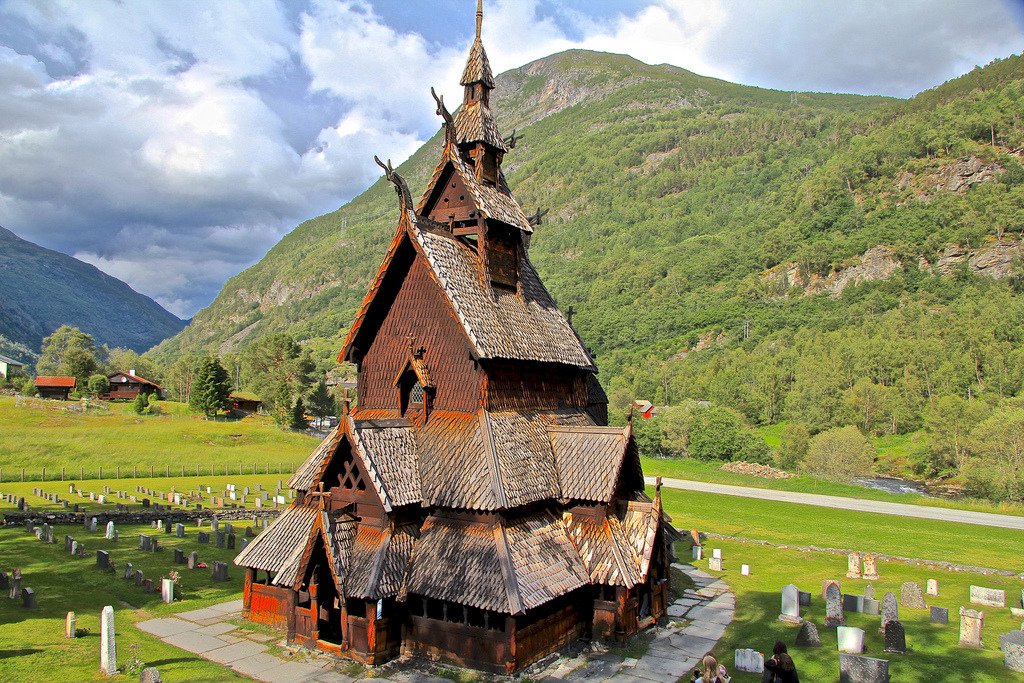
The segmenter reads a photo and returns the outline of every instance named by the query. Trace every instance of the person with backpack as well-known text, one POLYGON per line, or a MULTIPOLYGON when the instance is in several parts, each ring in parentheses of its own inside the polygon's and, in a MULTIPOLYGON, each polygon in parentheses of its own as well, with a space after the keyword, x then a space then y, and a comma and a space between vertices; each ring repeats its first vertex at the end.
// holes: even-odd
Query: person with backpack
POLYGON ((713 655, 709 654, 703 658, 700 669, 702 675, 696 679, 696 683, 729 683, 731 679, 728 674, 726 668, 718 663, 717 659, 713 655))
POLYGON ((788 654, 786 645, 780 641, 776 641, 773 650, 773 656, 764 663, 764 671, 762 683, 800 683, 794 662, 788 654))

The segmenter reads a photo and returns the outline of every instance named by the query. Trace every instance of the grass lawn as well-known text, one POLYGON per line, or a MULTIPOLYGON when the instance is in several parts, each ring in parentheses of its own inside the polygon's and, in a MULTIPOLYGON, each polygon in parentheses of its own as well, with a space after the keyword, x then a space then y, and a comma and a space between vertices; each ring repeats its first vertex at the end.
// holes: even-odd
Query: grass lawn
POLYGON ((721 469, 721 463, 710 463, 688 458, 659 458, 641 457, 644 473, 649 476, 659 475, 668 477, 713 483, 863 499, 994 513, 1024 516, 1024 506, 1011 504, 996 504, 978 500, 954 500, 924 496, 916 494, 894 494, 857 485, 840 483, 802 475, 787 479, 770 479, 728 472, 721 469))
MULTIPOLYGON (((189 526, 184 540, 160 532, 160 553, 144 553, 137 550, 138 533, 155 533, 149 526, 119 526, 120 541, 104 541, 102 532, 91 533, 78 525, 55 528, 56 543, 49 545, 40 542, 20 528, 0 528, 0 569, 10 572, 14 567, 21 567, 24 575, 22 585, 32 587, 38 595, 38 607, 32 611, 21 608, 21 602, 0 597, 0 681, 74 681, 107 680, 99 672, 99 616, 105 604, 115 608, 118 664, 122 669, 132 655, 130 645, 137 644, 136 656, 146 664, 158 667, 165 681, 226 681, 245 680, 228 669, 167 645, 133 627, 138 622, 241 597, 243 572, 229 564, 229 583, 213 583, 210 569, 188 570, 187 565, 173 565, 173 549, 178 546, 187 553, 197 549, 201 560, 210 564, 215 560, 230 562, 238 550, 217 549, 214 544, 198 544, 195 526, 189 526), (171 605, 162 604, 159 591, 149 594, 120 576, 126 561, 157 582, 173 568, 182 573, 178 591, 182 600, 171 605), (76 612, 78 629, 87 629, 89 633, 72 641, 64 638, 64 622, 67 611, 76 612), (88 556, 74 559, 64 552, 64 534, 70 535, 86 545, 88 556), (118 572, 108 573, 95 567, 95 550, 109 550, 118 572)), ((121 675, 112 680, 139 680, 136 676, 121 675)))
MULTIPOLYGON (((823 580, 838 579, 845 593, 862 594, 869 581, 845 579, 847 564, 844 556, 783 550, 738 542, 708 539, 705 548, 722 548, 725 572, 708 572, 723 577, 736 594, 736 615, 715 651, 738 683, 760 682, 761 676, 733 671, 733 650, 747 647, 769 654, 776 639, 785 642, 796 663, 801 681, 834 683, 838 678, 837 630, 823 628, 825 610, 820 588, 823 580), (780 610, 782 586, 791 583, 812 594, 812 606, 803 609, 803 617, 817 624, 823 644, 821 648, 794 648, 794 641, 798 628, 776 620, 780 610), (750 564, 752 576, 740 576, 740 564, 750 564)), ((982 651, 958 647, 959 606, 969 606, 969 585, 1006 589, 1008 594, 1020 597, 1020 580, 967 573, 937 572, 905 564, 882 562, 879 567, 880 579, 872 583, 879 601, 888 590, 899 596, 902 581, 917 581, 923 588, 928 578, 939 580, 940 596, 926 596, 928 604, 949 608, 951 622, 946 626, 931 625, 929 611, 900 608, 900 618, 906 630, 908 654, 883 654, 883 639, 879 633, 880 617, 846 613, 847 624, 865 629, 866 655, 889 660, 892 683, 919 683, 923 681, 962 681, 1000 683, 1024 680, 1024 675, 1004 668, 998 645, 998 635, 1021 627, 1008 608, 983 608, 985 616, 982 651)), ((693 563, 707 572, 707 560, 693 563)))
POLYGON ((662 489, 665 510, 672 516, 674 525, 682 529, 696 528, 702 531, 795 546, 812 546, 845 549, 956 563, 974 566, 1024 572, 1024 534, 1016 530, 901 517, 697 492, 662 489))
POLYGON ((277 428, 269 418, 253 417, 235 421, 210 421, 183 411, 180 404, 162 403, 162 415, 137 416, 124 404, 111 404, 110 410, 86 414, 67 411, 68 403, 46 401, 43 408, 17 407, 12 397, 0 397, 0 468, 5 482, 20 477, 21 469, 37 477, 45 467, 48 479, 60 478, 61 468, 66 468, 66 478, 78 478, 82 467, 93 477, 101 465, 105 476, 114 476, 117 466, 126 477, 138 466, 140 475, 148 474, 151 466, 157 471, 190 472, 210 473, 211 469, 250 472, 254 463, 263 472, 268 465, 274 472, 278 466, 288 473, 304 460, 316 445, 316 438, 277 428))

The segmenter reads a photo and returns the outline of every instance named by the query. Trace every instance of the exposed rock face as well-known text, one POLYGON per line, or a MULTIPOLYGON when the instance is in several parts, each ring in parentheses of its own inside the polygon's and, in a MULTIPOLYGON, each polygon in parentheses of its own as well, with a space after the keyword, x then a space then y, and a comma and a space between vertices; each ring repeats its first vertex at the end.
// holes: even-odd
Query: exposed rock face
POLYGON ((963 194, 973 185, 984 182, 994 180, 1003 169, 995 164, 987 164, 975 156, 972 156, 942 167, 934 177, 936 181, 935 189, 963 194))
POLYGON ((1009 277, 1012 273, 1015 259, 1024 257, 1024 244, 1014 240, 1003 239, 976 249, 954 244, 949 244, 939 257, 934 267, 940 274, 951 275, 966 262, 973 273, 998 279, 1009 277))
POLYGON ((805 282, 796 263, 781 264, 763 274, 761 278, 764 282, 777 288, 780 295, 794 285, 803 287, 803 293, 807 296, 826 293, 838 298, 846 287, 872 281, 887 279, 904 266, 891 248, 880 244, 866 251, 858 263, 834 270, 825 277, 813 274, 805 282))

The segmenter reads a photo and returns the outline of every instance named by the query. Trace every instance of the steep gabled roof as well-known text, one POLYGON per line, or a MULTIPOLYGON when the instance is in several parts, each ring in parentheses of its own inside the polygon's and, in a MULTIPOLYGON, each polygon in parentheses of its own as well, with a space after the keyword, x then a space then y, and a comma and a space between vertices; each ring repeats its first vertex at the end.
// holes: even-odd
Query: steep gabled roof
POLYGON ((35 387, 58 388, 74 388, 76 385, 76 378, 67 376, 37 376, 34 381, 35 387))
POLYGON ((494 88, 495 84, 491 67, 481 39, 478 34, 471 48, 464 71, 459 83, 464 86, 482 82, 487 88, 494 88))
POLYGON ((587 426, 552 426, 547 429, 560 477, 563 498, 599 502, 609 502, 616 492, 616 488, 623 476, 629 477, 629 482, 638 488, 643 486, 642 473, 632 437, 631 427, 624 428, 587 426))
POLYGON ((459 110, 454 117, 456 141, 461 144, 471 143, 481 141, 486 143, 504 153, 509 149, 502 136, 490 108, 482 102, 470 102, 464 104, 459 110))
POLYGON ((117 372, 108 376, 108 379, 113 379, 114 377, 123 376, 132 381, 151 386, 158 389, 162 388, 154 382, 128 372, 117 372))
POLYGON ((290 586, 294 583, 303 552, 312 533, 320 511, 318 507, 293 503, 259 535, 234 558, 234 562, 237 566, 275 572, 274 584, 290 586))
POLYGON ((7 357, 0 354, 0 363, 5 363, 9 365, 19 366, 20 367, 24 367, 24 364, 20 362, 7 357))

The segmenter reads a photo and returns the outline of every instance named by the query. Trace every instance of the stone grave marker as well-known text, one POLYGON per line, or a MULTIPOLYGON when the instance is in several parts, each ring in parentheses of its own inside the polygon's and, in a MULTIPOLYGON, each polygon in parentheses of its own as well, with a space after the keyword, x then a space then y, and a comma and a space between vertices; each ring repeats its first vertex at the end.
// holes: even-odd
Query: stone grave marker
POLYGON ((73 557, 79 555, 81 546, 77 540, 72 539, 71 545, 71 549, 70 553, 73 557))
POLYGON ((837 640, 839 652, 854 654, 860 654, 864 652, 864 631, 860 628, 845 626, 839 626, 837 629, 837 640))
POLYGON ((127 580, 134 578, 134 572, 132 563, 126 563, 123 575, 123 578, 127 580))
POLYGON ((709 569, 712 571, 723 571, 722 566, 722 559, 713 557, 709 559, 709 569))
POLYGON ((107 606, 103 608, 101 615, 101 647, 100 660, 102 673, 108 676, 114 676, 117 672, 114 615, 114 610, 112 606, 107 606))
POLYGON ((799 605, 802 607, 810 607, 811 603, 812 596, 810 592, 799 591, 798 594, 799 605))
POLYGON ((188 559, 188 569, 195 569, 199 562, 198 554, 195 550, 189 554, 188 559))
POLYGON ((110 567, 109 552, 102 550, 96 550, 96 566, 102 569, 106 569, 110 567))
POLYGON ((693 560, 702 560, 702 546, 695 545, 691 547, 692 557, 693 560))
POLYGON ((801 623, 799 596, 799 591, 795 585, 790 584, 782 588, 781 597, 781 611, 778 620, 795 624, 801 623))
POLYGON ((23 608, 31 609, 36 607, 36 595, 34 591, 31 587, 26 587, 22 592, 23 608))
POLYGON ((864 599, 875 599, 875 589, 870 582, 866 587, 864 591, 864 599))
POLYGON ((750 574, 750 569, 749 565, 745 564, 741 564, 741 575, 744 576, 749 576, 750 574))
POLYGON ((161 598, 163 602, 169 604, 174 601, 174 590, 175 584, 171 579, 165 578, 161 580, 161 598))
POLYGON ((216 548, 225 548, 226 537, 223 531, 218 531, 216 535, 216 548))
POLYGON ((913 609, 928 609, 919 585, 915 582, 910 582, 904 582, 901 587, 901 594, 900 603, 903 607, 913 609))
POLYGON ((949 613, 947 608, 944 608, 935 606, 931 606, 930 611, 930 623, 946 625, 949 623, 949 613))
POLYGON ((964 647, 977 648, 982 648, 982 634, 984 618, 984 612, 961 607, 959 611, 960 618, 960 622, 959 644, 964 647))
POLYGON ((970 603, 979 605, 1002 608, 1006 606, 1006 595, 1004 590, 991 589, 972 585, 970 588, 970 603))
POLYGON ((140 677, 139 679, 140 683, 163 683, 158 669, 154 667, 147 667, 140 672, 140 677))
POLYGON ((175 536, 178 538, 185 538, 185 529, 184 525, 180 523, 175 523, 175 536))
POLYGON ((884 634, 885 624, 890 621, 899 620, 899 615, 898 604, 895 595, 891 592, 887 592, 883 598, 882 603, 880 632, 884 634))
POLYGON ((832 585, 839 589, 841 594, 841 586, 838 581, 834 580, 826 580, 822 582, 822 590, 821 594, 823 599, 825 599, 828 588, 832 585))
POLYGON ((211 530, 215 532, 219 530, 219 521, 218 519, 215 515, 212 519, 211 524, 211 530))
POLYGON ((198 532, 197 537, 197 542, 204 544, 208 544, 210 539, 209 533, 203 532, 198 532))
POLYGON ((111 540, 115 542, 119 540, 119 531, 115 529, 112 533, 111 538, 111 540))
POLYGON ((722 550, 719 548, 714 548, 712 557, 718 559, 722 559, 722 550))
POLYGON ((803 621, 795 640, 795 645, 799 647, 821 647, 821 642, 817 627, 813 622, 807 621, 803 621))
POLYGON ((105 533, 105 537, 108 541, 113 539, 114 529, 115 526, 113 521, 111 519, 106 525, 105 533))
POLYGON ((863 596, 847 594, 842 594, 842 608, 844 612, 854 612, 859 613, 863 612, 863 608, 864 600, 863 596))
POLYGON ((185 557, 183 551, 178 548, 174 548, 174 562, 177 564, 185 564, 185 557))
POLYGON ((76 620, 76 616, 75 612, 68 612, 66 616, 65 633, 65 638, 72 639, 77 638, 76 620))
POLYGON ((840 683, 889 683, 889 662, 885 660, 858 655, 843 653, 839 655, 840 683))
POLYGON ((155 553, 159 550, 159 541, 155 538, 151 538, 151 545, 148 551, 155 553))
POLYGON ((934 579, 928 579, 926 585, 926 592, 928 595, 937 596, 939 595, 939 590, 938 581, 934 579))
POLYGON ((845 624, 841 602, 841 593, 837 583, 832 583, 826 590, 825 600, 826 604, 826 609, 825 628, 841 626, 845 624))
POLYGON ((96 517, 92 517, 89 524, 89 531, 92 532, 96 532, 98 523, 96 517))
POLYGON ((1024 672, 1024 631, 1010 631, 1000 637, 1000 648, 1004 656, 1004 666, 1013 671, 1024 672))
POLYGON ((752 649, 737 649, 734 654, 735 660, 735 669, 742 672, 754 673, 761 674, 764 670, 764 657, 762 653, 752 649))
POLYGON ((137 587, 142 587, 144 580, 143 572, 140 570, 136 570, 134 574, 134 582, 137 587))
POLYGON ((880 613, 880 605, 878 601, 872 598, 863 598, 863 613, 874 616, 878 616, 880 613))
POLYGON ((899 620, 895 620, 887 623, 884 631, 884 651, 888 653, 897 653, 902 654, 906 652, 906 643, 905 628, 899 620))
POLYGON ((142 588, 145 593, 150 593, 154 592, 153 581, 152 579, 145 578, 142 582, 142 588))
POLYGON ((172 526, 169 520, 165 520, 162 528, 163 528, 165 534, 170 534, 172 531, 172 526))
POLYGON ((213 564, 213 580, 223 582, 229 580, 227 563, 216 561, 213 564))
POLYGON ((140 534, 138 548, 139 550, 148 551, 152 548, 152 536, 140 534))
POLYGON ((857 552, 848 553, 848 567, 847 578, 856 579, 862 578, 861 564, 862 560, 861 553, 857 552))
POLYGON ((869 580, 877 580, 879 577, 877 571, 877 563, 875 555, 870 553, 865 555, 863 559, 864 563, 862 578, 869 580))

